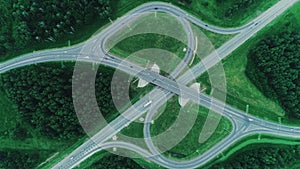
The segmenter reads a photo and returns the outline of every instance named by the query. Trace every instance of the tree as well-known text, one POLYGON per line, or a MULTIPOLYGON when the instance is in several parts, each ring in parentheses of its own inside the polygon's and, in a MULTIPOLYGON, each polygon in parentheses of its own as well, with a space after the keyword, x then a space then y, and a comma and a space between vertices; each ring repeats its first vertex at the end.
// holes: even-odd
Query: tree
POLYGON ((299 59, 300 53, 300 37, 299 33, 295 32, 285 32, 274 35, 263 40, 254 48, 250 52, 248 56, 248 62, 247 66, 246 73, 248 77, 266 96, 275 100, 278 100, 289 116, 289 117, 300 119, 300 75, 300 63, 299 59))

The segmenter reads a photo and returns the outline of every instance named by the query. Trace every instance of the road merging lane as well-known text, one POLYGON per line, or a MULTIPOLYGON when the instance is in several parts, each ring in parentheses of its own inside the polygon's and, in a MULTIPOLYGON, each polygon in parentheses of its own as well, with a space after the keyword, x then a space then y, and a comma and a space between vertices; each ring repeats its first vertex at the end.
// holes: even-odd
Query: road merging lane
MULTIPOLYGON (((234 128, 228 137, 225 138, 215 146, 203 154, 196 158, 185 162, 178 162, 167 159, 166 160, 159 157, 150 159, 163 166, 177 168, 178 166, 195 167, 202 165, 210 160, 237 140, 246 135, 256 133, 264 133, 274 134, 275 130, 277 135, 299 138, 300 134, 299 128, 290 127, 264 121, 246 114, 227 105, 223 109, 224 103, 198 92, 195 96, 195 91, 185 86, 190 79, 185 74, 178 79, 179 83, 165 77, 159 75, 147 70, 142 70, 136 71, 139 67, 130 63, 125 62, 110 55, 102 48, 109 60, 94 59, 78 57, 78 51, 82 51, 83 43, 69 48, 49 50, 31 54, 12 60, 0 65, 0 73, 25 65, 50 61, 67 60, 77 60, 87 62, 94 62, 106 64, 113 67, 117 67, 128 73, 139 72, 138 75, 142 77, 146 80, 170 91, 164 91, 166 95, 172 95, 172 92, 180 95, 182 92, 190 96, 193 101, 205 107, 215 107, 218 113, 222 114, 232 121, 234 128), (238 129, 243 129, 241 133, 238 129), (119 63, 125 63, 125 65, 119 63)), ((60 167, 61 164, 65 167, 72 167, 88 157, 89 152, 98 152, 94 149, 99 149, 99 145, 92 141, 113 146, 117 146, 128 145, 128 149, 139 152, 140 151, 142 156, 147 156, 145 151, 141 151, 136 147, 129 146, 129 143, 102 143, 112 136, 110 132, 117 133, 128 124, 138 118, 142 114, 149 110, 142 106, 146 101, 142 99, 126 111, 109 125, 95 135, 91 141, 86 142, 53 168, 60 167), (78 154, 75 159, 73 154, 78 154), (134 111, 130 113, 132 107, 134 111)), ((204 59, 202 63, 192 68, 192 71, 198 75, 214 65, 229 54, 248 39, 288 8, 298 1, 295 0, 289 0, 285 1, 281 1, 268 10, 253 21, 240 28, 234 30, 239 34, 218 49, 219 57, 215 54, 210 55, 204 59)), ((155 98, 159 100, 161 97, 154 91, 162 88, 157 88, 146 96, 149 98, 155 98)), ((166 10, 176 11, 176 7, 171 9, 168 3, 166 10)), ((193 16, 185 13, 187 20, 193 16)), ((109 35, 109 31, 107 32, 99 35, 109 35)), ((162 3, 158 3, 158 7, 154 8, 164 9, 159 7, 162 3)), ((198 26, 204 23, 198 20, 198 26)), ((221 30, 215 26, 215 32, 221 30)), ((95 38, 91 38, 90 42, 95 42, 95 38)), ((120 19, 115 23, 122 23, 120 19)), ((151 6, 156 3, 149 3, 149 6, 151 6)), ((131 16, 126 14, 125 18, 131 16)), ((143 9, 146 4, 139 9, 143 9)), ((209 26, 209 30, 214 27, 209 26)), ((207 28, 205 25, 201 27, 207 28)), ((193 22, 194 19, 189 20, 193 22)), ((230 32, 235 32, 231 30, 230 32)))

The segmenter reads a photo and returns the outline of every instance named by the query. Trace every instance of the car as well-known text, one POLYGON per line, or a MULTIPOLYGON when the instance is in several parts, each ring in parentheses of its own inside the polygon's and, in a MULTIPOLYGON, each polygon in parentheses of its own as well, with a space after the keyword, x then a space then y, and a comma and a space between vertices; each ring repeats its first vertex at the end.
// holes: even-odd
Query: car
POLYGON ((144 108, 149 106, 150 104, 151 106, 152 100, 150 100, 143 105, 144 108))
POLYGON ((159 8, 156 7, 153 9, 157 10, 159 8))

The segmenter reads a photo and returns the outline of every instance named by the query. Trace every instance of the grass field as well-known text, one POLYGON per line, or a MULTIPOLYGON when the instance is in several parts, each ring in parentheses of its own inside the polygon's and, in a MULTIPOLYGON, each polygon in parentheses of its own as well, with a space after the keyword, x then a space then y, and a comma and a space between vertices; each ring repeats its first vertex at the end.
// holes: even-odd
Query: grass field
POLYGON ((28 44, 31 44, 27 46, 23 49, 10 51, 5 57, 0 57, 0 63, 18 56, 24 54, 29 53, 40 50, 47 49, 55 48, 66 47, 68 46, 68 42, 70 39, 70 45, 72 45, 77 44, 86 40, 97 31, 100 27, 104 26, 104 23, 108 23, 109 21, 96 20, 93 24, 88 25, 84 25, 76 34, 72 35, 66 35, 63 37, 59 39, 54 43, 45 42, 43 43, 38 43, 32 42, 28 44))
MULTIPOLYGON (((246 60, 245 52, 248 47, 246 47, 252 43, 249 42, 258 41, 253 39, 243 46, 244 47, 239 49, 236 57, 234 57, 234 52, 228 59, 224 60, 226 73, 232 71, 232 75, 228 74, 232 78, 234 78, 232 82, 228 82, 229 90, 229 100, 231 96, 232 98, 230 102, 235 103, 235 101, 238 108, 239 104, 241 108, 245 108, 245 102, 241 101, 236 101, 236 95, 240 96, 244 96, 243 99, 250 99, 254 105, 254 106, 250 106, 250 113, 253 113, 255 109, 255 105, 266 107, 272 107, 271 112, 274 112, 273 108, 277 109, 280 113, 282 109, 278 105, 278 104, 274 102, 263 97, 261 93, 248 81, 243 72, 245 70, 241 67, 245 66, 246 60), (249 89, 251 92, 245 92, 244 89, 249 89), (241 83, 244 85, 239 85, 235 83, 241 83), (257 97, 264 99, 253 99, 257 97), (239 86, 238 89, 234 87, 239 86), (240 82, 244 80, 246 82, 240 82), (239 58, 238 56, 243 56, 239 58)), ((224 159, 242 147, 254 142, 258 142, 257 139, 257 134, 256 136, 252 136, 244 139, 248 142, 243 145, 239 146, 234 145, 235 148, 230 149, 230 153, 226 154, 226 152, 223 153, 222 158, 224 159)), ((276 142, 274 138, 270 138, 262 136, 261 143, 266 142, 272 143, 276 142)), ((279 20, 284 20, 287 18, 292 18, 298 20, 294 17, 295 15, 286 14, 279 20)), ((139 131, 137 130, 141 128, 138 126, 134 127, 130 126, 128 126, 135 131, 139 131)), ((299 12, 299 8, 294 8, 290 11, 299 12)), ((272 117, 268 117, 267 115, 262 115, 270 119, 268 120, 272 120, 272 117)), ((277 143, 284 143, 280 138, 277 143)), ((136 135, 137 137, 141 137, 141 133, 136 135)), ((273 120, 277 120, 278 114, 275 119, 274 117, 273 120)), ((261 34, 260 32, 258 36, 261 34)), ((186 148, 187 146, 183 147, 186 148)), ((134 133, 140 133, 136 132, 134 133)), ((262 107, 258 108, 259 109, 262 107)))
MULTIPOLYGON (((132 23, 129 23, 130 31, 127 27, 108 39, 107 47, 112 54, 122 58, 125 58, 131 62, 138 64, 145 67, 148 63, 157 63, 160 68, 166 72, 171 72, 178 65, 180 61, 185 55, 184 48, 187 48, 187 38, 181 25, 177 26, 180 23, 174 18, 161 13, 157 13, 155 18, 155 14, 149 14, 140 18, 132 23), (179 35, 174 35, 183 41, 181 41, 170 36, 162 35, 153 33, 135 34, 136 31, 140 31, 146 23, 151 25, 152 22, 160 25, 159 30, 169 30, 167 35, 173 35, 180 29, 182 33, 179 35), (158 19, 162 21, 157 21, 158 19)), ((192 28, 196 46, 194 50, 198 50, 190 66, 190 67, 196 65, 203 58, 219 47, 235 35, 224 35, 218 34, 208 31, 193 24, 191 24, 191 28, 192 28)), ((147 28, 144 29, 147 33, 147 28)))
MULTIPOLYGON (((42 135, 38 132, 29 124, 25 122, 19 117, 17 117, 18 111, 15 104, 11 103, 6 96, 7 95, 0 90, 0 119, 3 123, 0 127, 0 142, 1 140, 0 150, 6 149, 21 150, 39 151, 41 150, 45 151, 49 151, 49 158, 53 152, 58 154, 57 155, 39 168, 48 168, 60 160, 71 152, 77 147, 87 140, 87 136, 73 140, 63 141, 47 138, 42 135), (22 139, 14 134, 17 127, 15 126, 20 125, 22 128, 27 133, 25 138, 22 137, 22 139)), ((142 89, 136 88, 137 82, 131 84, 130 89, 133 93, 133 97, 131 98, 132 104, 145 94, 152 90, 153 86, 150 84, 146 87, 142 89)), ((111 121, 119 115, 119 112, 112 112, 106 120, 111 121)), ((60 62, 52 64, 57 64, 60 66, 60 62)), ((129 106, 128 104, 124 106, 129 106)))
MULTIPOLYGON (((45 137, 38 132, 29 124, 25 122, 21 118, 17 116, 18 112, 17 105, 11 103, 4 92, 0 89, 0 119, 3 125, 0 125, 0 150, 17 150, 36 151, 38 152, 42 150, 45 151, 49 151, 49 156, 45 158, 45 160, 49 157, 54 153, 57 153, 57 155, 39 168, 48 168, 60 160, 71 152, 85 141, 86 141, 87 137, 79 138, 75 140, 62 141, 48 138, 45 137), (26 136, 21 137, 15 134, 17 127, 15 126, 19 126, 24 131, 26 136)), ((153 88, 153 85, 149 84, 146 88, 140 89, 136 88, 136 83, 134 83, 130 86, 130 90, 133 91, 134 95, 131 99, 133 103, 153 88)), ((110 115, 107 120, 112 121, 119 113, 117 112, 110 115)), ((52 64, 57 64, 60 66, 60 62, 52 64)))
MULTIPOLYGON (((232 78, 232 82, 228 82, 231 81, 227 79, 229 95, 228 96, 228 100, 234 105, 239 108, 245 110, 246 106, 251 101, 253 105, 250 104, 250 113, 255 114, 255 106, 261 106, 256 109, 260 111, 263 106, 264 109, 271 106, 270 112, 272 115, 267 114, 263 114, 262 119, 263 118, 267 118, 270 120, 278 121, 277 120, 278 115, 276 114, 274 118, 273 114, 274 108, 280 113, 282 109, 278 105, 278 104, 273 101, 266 99, 249 81, 244 74, 244 70, 243 66, 245 66, 246 62, 246 57, 247 51, 254 43, 258 41, 257 37, 261 37, 270 30, 270 28, 277 30, 281 28, 277 26, 269 26, 257 35, 256 39, 252 39, 249 41, 239 49, 226 59, 224 60, 225 64, 225 68, 226 74, 228 78, 232 78), (243 99, 248 99, 247 102, 241 100, 237 100, 236 94, 240 97, 241 95, 243 99), (244 85, 239 85, 240 82, 244 85), (245 91, 246 88, 250 91, 245 91), (256 99, 260 97, 262 99, 256 99)), ((282 17, 278 19, 273 23, 281 23, 287 24, 288 20, 293 21, 299 21, 299 17, 296 17, 296 13, 299 13, 299 3, 297 8, 296 6, 289 11, 293 11, 294 14, 287 13, 282 17)), ((135 127, 130 125, 128 129, 136 131, 142 127, 138 126, 135 127)), ((257 136, 253 136, 251 143, 257 142, 257 136)), ((136 137, 140 137, 142 136, 140 132, 134 132, 136 137)), ((274 139, 269 138, 269 142, 274 142, 274 139)), ((238 147, 231 150, 238 150, 242 147, 238 147)), ((226 153, 222 153, 224 158, 227 156, 226 153)), ((258 116, 261 116, 262 114, 258 111, 258 116)), ((247 138, 244 140, 251 140, 251 138, 247 138)), ((234 152, 233 152, 227 155, 229 156, 234 152)), ((278 142, 283 143, 282 140, 278 142)), ((265 138, 261 140, 266 140, 265 138)), ((285 120, 282 121, 285 123, 285 120)))
POLYGON ((242 152, 251 149, 259 148, 263 146, 270 145, 278 144, 278 146, 293 145, 300 145, 300 140, 298 139, 294 139, 282 137, 280 137, 272 135, 262 135, 256 134, 254 135, 248 136, 241 139, 237 142, 231 146, 214 159, 205 165, 206 166, 201 167, 207 169, 212 165, 221 162, 226 162, 227 158, 229 160, 235 153, 242 152))
MULTIPOLYGON (((222 6, 216 6, 214 1, 210 2, 206 0, 195 1, 190 5, 185 5, 176 0, 161 0, 165 2, 169 2, 182 8, 182 9, 187 10, 192 14, 203 20, 218 26, 234 26, 241 25, 247 22, 256 16, 260 13, 257 9, 264 10, 266 9, 276 2, 278 0, 273 0, 269 1, 265 0, 261 2, 257 5, 254 5, 246 11, 242 11, 243 15, 237 15, 236 18, 230 21, 225 21, 221 18, 220 20, 221 15, 215 11, 222 11, 222 6), (205 3, 209 3, 209 6, 204 6, 205 3), (259 12, 252 12, 257 11, 259 12)), ((76 34, 72 35, 66 35, 57 40, 55 43, 31 43, 25 48, 21 50, 17 50, 11 51, 8 55, 0 57, 0 62, 2 62, 20 55, 38 50, 68 46, 68 41, 70 40, 71 45, 79 43, 84 41, 96 32, 101 27, 109 23, 109 18, 102 20, 95 20, 92 24, 84 25, 76 34)), ((126 13, 130 10, 142 4, 147 2, 151 2, 153 0, 143 0, 135 1, 131 0, 129 3, 127 0, 111 0, 111 7, 114 12, 111 17, 112 20, 116 19, 126 13)))
MULTIPOLYGON (((231 131, 232 127, 230 121, 225 118, 221 118, 216 129, 208 139, 201 143, 198 141, 201 130, 202 130, 207 119, 208 113, 212 113, 210 115, 217 119, 219 115, 213 112, 209 112, 208 109, 204 108, 200 106, 192 106, 188 104, 182 109, 192 113, 198 112, 195 122, 193 126, 189 132, 180 143, 165 153, 163 154, 169 156, 176 159, 176 156, 183 157, 185 159, 189 159, 197 156, 203 153, 213 146, 229 134, 228 131, 231 131)), ((172 107, 170 108, 166 107, 166 111, 156 120, 154 124, 151 128, 151 135, 156 135, 169 127, 172 123, 177 117, 176 112, 180 110, 178 102, 177 101, 168 106, 172 107), (173 109, 174 106, 178 109, 173 109), (170 122, 169 119, 173 119, 170 122)))
MULTIPOLYGON (((197 121, 195 125, 192 130, 193 132, 187 136, 189 138, 183 141, 171 150, 171 153, 166 153, 166 155, 177 153, 182 153, 186 156, 190 157, 195 156, 199 153, 202 153, 216 143, 221 139, 228 134, 223 128, 231 129, 231 125, 228 120, 222 118, 221 122, 217 129, 217 132, 209 139, 208 144, 202 144, 198 143, 199 133, 201 129, 208 112, 207 109, 202 108, 197 116, 197 121), (191 141, 187 141, 190 139, 191 141), (190 148, 183 148, 188 147, 190 148)), ((167 50, 172 51, 176 53, 176 45, 180 50, 181 52, 183 47, 178 46, 178 42, 174 41, 174 39, 170 39, 169 43, 167 47, 162 42, 168 42, 160 39, 156 40, 152 34, 146 34, 146 36, 139 35, 133 36, 124 40, 120 41, 110 52, 118 56, 123 57, 128 57, 132 53, 138 50, 141 50, 145 48, 152 48, 154 47, 167 50), (170 43, 173 47, 169 48, 170 43)), ((161 125, 152 125, 155 127, 151 127, 151 133, 155 135, 163 131, 169 127, 175 120, 177 118, 180 107, 178 104, 176 99, 172 99, 172 103, 168 103, 166 109, 170 111, 164 112, 160 112, 160 117, 154 122, 161 125)), ((228 40, 234 36, 232 35, 221 35, 210 32, 196 26, 192 24, 192 28, 196 34, 205 35, 211 42, 213 46, 211 47, 218 47, 228 40)), ((131 137, 140 138, 144 136, 142 131, 143 127, 143 123, 133 123, 121 131, 121 133, 131 137)), ((206 92, 210 93, 210 86, 209 81, 204 81, 205 77, 200 79, 203 88, 207 88, 206 92)), ((145 65, 148 63, 141 61, 140 57, 131 56, 132 58, 127 60, 135 62, 141 65, 145 65)), ((193 66, 200 61, 200 58, 194 60, 193 66)), ((209 50, 208 49, 206 54, 209 54, 213 49, 209 50)), ((134 24, 130 24, 133 30, 135 28, 134 24)), ((204 39, 200 39, 199 42, 205 41, 204 39)), ((204 55, 199 57, 205 57, 204 55)), ((159 60, 157 58, 153 60, 159 60)))
POLYGON ((223 0, 222 5, 218 5, 214 0, 209 1, 207 0, 200 0, 196 1, 192 1, 192 4, 186 7, 182 7, 189 9, 190 12, 195 15, 202 19, 204 21, 218 26, 225 27, 240 26, 248 22, 270 7, 275 4, 279 0, 262 0, 258 2, 254 3, 245 9, 241 9, 240 11, 230 18, 228 18, 224 17, 225 10, 233 5, 235 1, 224 1, 223 0))
POLYGON ((56 142, 52 140, 52 141, 41 136, 33 130, 33 128, 28 124, 23 122, 17 115, 17 111, 18 111, 15 104, 11 103, 3 92, 4 91, 0 91, 0 121, 2 122, 0 126, 0 149, 8 149, 31 150, 48 150, 52 151, 64 145, 63 143, 56 142), (19 138, 15 133, 17 126, 21 126, 17 128, 22 128, 25 132, 27 136, 23 138, 19 138))
MULTIPOLYGON (((93 164, 102 160, 106 156, 113 155, 115 155, 107 151, 101 151, 99 152, 98 152, 93 155, 76 167, 74 168, 79 169, 89 169, 92 167, 96 168, 93 166, 93 164)), ((133 160, 142 167, 147 168, 163 169, 160 167, 156 164, 147 160, 142 157, 138 158, 131 159, 133 160)), ((119 165, 120 166, 122 166, 121 162, 119 165)))
MULTIPOLYGON (((224 118, 221 119, 215 131, 209 139, 202 143, 199 143, 198 139, 201 131, 207 118, 208 113, 208 109, 202 107, 198 107, 190 103, 188 103, 183 109, 183 113, 186 118, 186 113, 192 115, 191 118, 195 118, 195 124, 191 128, 187 135, 174 147, 164 153, 164 155, 173 158, 185 158, 187 159, 195 157, 202 153, 203 153, 221 140, 230 133, 227 132, 230 131, 232 127, 230 121, 224 118)), ((178 96, 172 97, 169 101, 158 110, 157 116, 155 116, 154 124, 152 124, 150 128, 151 136, 154 137, 173 127, 171 127, 179 116, 180 106, 178 103, 178 96)), ((143 123, 131 123, 128 127, 122 130, 122 134, 137 138, 143 138, 143 123)), ((156 147, 160 147, 164 148, 164 146, 156 143, 159 138, 154 138, 153 142, 156 147)), ((188 123, 191 119, 181 119, 186 121, 182 123, 188 123)), ((213 112, 211 112, 213 117, 219 117, 213 112)), ((181 114, 181 118, 184 118, 181 114)), ((162 138, 166 136, 160 137, 162 138)))
POLYGON ((44 137, 39 134, 40 133, 35 132, 33 128, 28 124, 19 119, 21 118, 17 116, 17 111, 16 105, 10 102, 4 93, 0 90, 0 119, 1 123, 0 128, 0 150, 18 150, 25 153, 28 152, 35 152, 41 155, 41 158, 44 158, 45 160, 54 153, 57 152, 63 151, 70 146, 70 143, 67 143, 56 140, 52 140, 44 137), (20 138, 14 134, 18 125, 26 133, 24 138, 20 138))
POLYGON ((64 154, 65 151, 70 152, 79 145, 83 143, 82 140, 79 144, 75 144, 76 146, 69 146, 75 141, 69 142, 63 142, 58 140, 54 140, 41 136, 40 133, 35 132, 33 128, 28 124, 20 120, 16 117, 17 111, 15 105, 8 100, 5 96, 5 94, 0 91, 0 121, 2 122, 0 126, 0 150, 17 150, 25 153, 28 152, 35 152, 39 154, 41 158, 45 160, 56 153, 58 154, 47 163, 37 168, 49 168, 49 165, 53 164, 52 161, 64 154), (25 130, 27 137, 23 139, 19 138, 13 134, 16 128, 17 124, 18 124, 25 130))
POLYGON ((226 76, 227 88, 227 102, 235 107, 245 111, 248 104, 249 106, 249 113, 260 117, 264 119, 267 118, 272 118, 273 121, 277 121, 277 116, 284 117, 284 111, 279 104, 272 100, 265 97, 250 81, 245 74, 245 69, 247 62, 247 48, 250 46, 244 45, 226 59, 223 62, 226 76))
MULTIPOLYGON (((234 16, 229 20, 224 18, 224 12, 228 7, 233 5, 233 1, 228 1, 223 3, 223 5, 217 5, 215 0, 210 1, 206 0, 202 0, 194 1, 189 5, 182 3, 177 0, 160 0, 162 1, 171 3, 178 6, 184 10, 187 11, 193 15, 206 22, 213 24, 217 26, 225 27, 240 26, 248 22, 270 7, 275 4, 279 0, 263 0, 251 5, 249 8, 241 10, 234 16)), ((128 2, 127 0, 116 0, 116 4, 115 9, 117 9, 116 17, 122 16, 127 11, 144 3, 153 1, 155 0, 144 0, 128 2)))
MULTIPOLYGON (((47 169, 52 167, 56 164, 63 159, 78 147, 83 144, 83 143, 89 139, 87 136, 83 136, 85 137, 80 138, 74 143, 64 143, 68 145, 60 147, 57 151, 59 153, 44 164, 38 167, 40 169, 47 169)), ((49 156, 50 158, 50 155, 49 156)))
POLYGON ((127 23, 130 29, 126 27, 108 39, 106 45, 112 54, 120 57, 125 58, 131 62, 138 64, 145 67, 148 63, 157 63, 160 68, 167 73, 172 71, 179 63, 186 53, 182 50, 186 47, 185 42, 187 39, 184 30, 182 26, 175 18, 165 14, 161 13, 156 14, 152 13, 137 19, 131 23, 127 23), (153 25, 161 25, 158 27, 153 25))
POLYGON ((261 118, 267 120, 278 122, 278 118, 281 118, 282 123, 292 125, 299 125, 298 122, 291 119, 287 119, 284 111, 281 107, 278 102, 270 99, 264 96, 250 81, 247 77, 245 73, 245 69, 247 64, 247 56, 250 49, 254 48, 257 43, 262 39, 267 36, 279 31, 286 30, 297 30, 297 28, 300 23, 300 12, 299 8, 300 6, 300 2, 293 7, 261 31, 254 37, 249 40, 226 58, 222 61, 224 68, 226 76, 227 88, 227 103, 241 110, 245 111, 248 104, 249 106, 249 113, 261 118))
MULTIPOLYGON (((68 40, 71 40, 71 44, 79 43, 85 40, 93 34, 98 28, 110 21, 106 20, 104 21, 95 21, 95 24, 87 25, 79 32, 75 35, 63 38, 56 42, 56 44, 32 44, 32 46, 25 49, 26 50, 12 52, 7 58, 1 58, 1 61, 3 61, 18 55, 25 53, 31 52, 34 50, 38 50, 47 48, 52 47, 59 47, 66 46, 68 40)), ((36 133, 30 133, 33 137, 24 142, 15 141, 15 142, 10 139, 7 139, 1 135, 1 148, 26 149, 38 148, 42 149, 46 149, 51 151, 64 151, 68 143, 59 143, 56 141, 51 141, 41 137, 36 133)), ((16 125, 14 113, 17 109, 4 97, 3 93, 0 93, 0 105, 1 115, 0 120, 6 122, 0 128, 0 132, 5 132, 5 130, 9 130, 10 127, 16 125), (9 117, 7 116, 7 112, 11 112, 9 117)), ((144 2, 145 1, 135 1, 129 4, 128 1, 123 0, 115 1, 115 6, 116 12, 112 18, 113 19, 117 18, 125 13, 130 9, 144 2)), ((232 94, 235 100, 234 94, 235 95, 234 91, 235 93, 246 95, 250 93, 245 93, 236 91, 234 83, 232 81, 231 88, 232 94)), ((243 21, 237 21, 238 25, 245 22, 259 13, 251 12, 248 18, 243 18, 243 21)), ((259 102, 258 105, 262 105, 266 103, 271 106, 275 106, 276 109, 277 107, 280 114, 280 107, 278 108, 276 103, 272 103, 272 101, 268 101, 264 102, 259 102)), ((79 141, 79 143, 69 149, 69 153, 70 152, 83 141, 79 141)), ((299 17, 295 18, 296 13, 294 16, 284 15, 288 18, 291 17, 299 21, 299 17)), ((299 13, 299 6, 298 9, 293 7, 292 11, 299 13)), ((244 64, 244 61, 241 61, 241 63, 237 62, 234 66, 240 66, 240 64, 244 64)), ((270 5, 273 1, 268 2, 266 6, 270 5)), ((246 87, 251 84, 243 83, 246 87)), ((253 89, 255 93, 255 88, 250 86, 250 89, 253 89)), ((250 106, 250 113, 252 113, 251 108, 255 106, 250 106)), ((257 96, 261 96, 258 92, 257 91, 257 96)), ((207 21, 213 23, 216 21, 207 21)), ((232 67, 227 70, 233 70, 232 67)), ((241 75, 236 76, 244 76, 241 72, 241 75)), ((239 82, 239 80, 236 80, 235 83, 239 82)), ((198 8, 202 8, 200 4, 198 8)), ((257 105, 254 101, 253 105, 257 105)), ((240 55, 244 54, 241 51, 240 55)), ((257 97, 254 94, 253 98, 257 97)), ((267 117, 271 120, 272 117, 267 117)), ((189 150, 186 150, 187 155, 189 150)), ((203 16, 207 17, 209 14, 203 16)), ((276 120, 277 116, 273 119, 276 120)), ((237 58, 232 60, 238 60, 237 58)), ((200 14, 198 14, 201 19, 200 14)), ((227 24, 223 26, 228 26, 227 24)), ((239 89, 242 90, 243 88, 239 89)), ((226 69, 226 63, 225 66, 226 69)))
POLYGON ((197 26, 193 24, 193 26, 192 27, 194 32, 196 32, 200 37, 202 33, 205 35, 208 40, 210 40, 211 45, 216 49, 222 45, 227 41, 234 37, 234 33, 233 35, 228 35, 218 34, 205 29, 197 26))
MULTIPOLYGON (((295 139, 290 139, 268 135, 261 135, 255 134, 257 135, 246 136, 248 137, 243 138, 237 142, 218 156, 214 159, 204 166, 200 167, 201 168, 209 169, 211 165, 221 162, 226 162, 227 158, 228 160, 236 153, 246 151, 246 150, 251 149, 259 148, 262 146, 278 144, 279 146, 292 145, 298 145, 300 144, 299 140, 295 139), (260 140, 258 139, 260 136, 260 140)), ((81 169, 85 169, 92 165, 93 163, 98 161, 102 159, 105 155, 109 155, 109 153, 105 151, 100 151, 82 163, 76 168, 81 169)), ((153 168, 158 169, 162 168, 153 163, 141 157, 141 158, 134 159, 136 162, 142 166, 147 166, 153 168)), ((296 164, 291 168, 298 168, 296 167, 300 164, 296 164)))
POLYGON ((83 169, 88 168, 94 164, 92 163, 94 163, 102 159, 104 156, 109 155, 109 152, 105 151, 101 151, 97 153, 96 153, 90 157, 89 156, 88 160, 83 161, 81 164, 74 168, 79 169, 83 169))

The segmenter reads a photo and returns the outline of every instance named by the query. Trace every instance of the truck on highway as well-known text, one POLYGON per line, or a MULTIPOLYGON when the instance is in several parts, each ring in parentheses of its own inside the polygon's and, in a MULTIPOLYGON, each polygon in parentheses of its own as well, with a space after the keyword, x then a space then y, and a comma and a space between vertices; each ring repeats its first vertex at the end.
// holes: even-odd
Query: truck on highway
POLYGON ((149 106, 152 102, 152 100, 150 100, 143 105, 144 108, 149 106))

